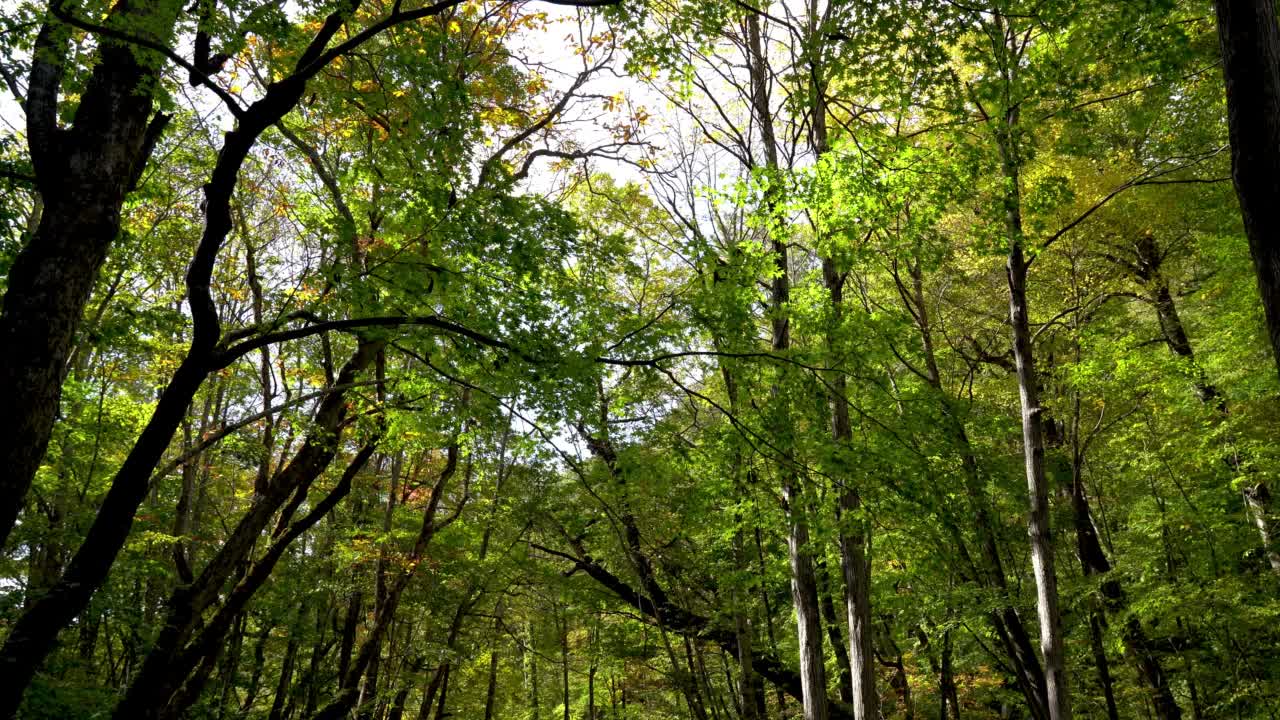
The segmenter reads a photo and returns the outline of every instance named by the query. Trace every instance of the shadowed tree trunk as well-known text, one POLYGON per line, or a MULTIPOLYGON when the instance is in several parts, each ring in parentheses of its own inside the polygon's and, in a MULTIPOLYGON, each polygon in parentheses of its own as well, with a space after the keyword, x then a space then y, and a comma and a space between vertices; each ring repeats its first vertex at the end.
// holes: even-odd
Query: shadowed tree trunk
MULTIPOLYGON (((98 46, 93 71, 80 95, 70 126, 61 128, 57 120, 71 30, 49 12, 36 38, 25 106, 28 144, 43 208, 35 234, 13 261, 0 315, 0 447, 0 549, 4 546, 46 450, 58 410, 69 356, 82 314, 109 249, 120 233, 122 206, 138 180, 170 116, 152 112, 154 93, 139 89, 152 87, 164 63, 159 56, 106 38, 98 46)), ((118 2, 109 11, 104 23, 166 39, 182 6, 177 0, 149 2, 118 2)), ((51 7, 61 13, 65 1, 53 0, 51 7)))
POLYGON ((1226 90, 1229 137, 1232 151, 1232 174, 1257 278, 1275 362, 1280 372, 1280 29, 1277 25, 1276 3, 1271 0, 1214 0, 1226 90))

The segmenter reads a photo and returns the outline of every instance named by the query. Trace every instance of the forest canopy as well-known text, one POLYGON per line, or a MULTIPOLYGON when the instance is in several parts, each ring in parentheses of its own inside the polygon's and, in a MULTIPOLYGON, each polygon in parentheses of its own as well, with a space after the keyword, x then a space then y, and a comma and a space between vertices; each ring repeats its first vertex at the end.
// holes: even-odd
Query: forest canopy
POLYGON ((296 0, 8 0, 0 18, 0 719, 523 720, 1276 719, 1280 701, 1280 304, 1280 33, 1274 0, 296 0))

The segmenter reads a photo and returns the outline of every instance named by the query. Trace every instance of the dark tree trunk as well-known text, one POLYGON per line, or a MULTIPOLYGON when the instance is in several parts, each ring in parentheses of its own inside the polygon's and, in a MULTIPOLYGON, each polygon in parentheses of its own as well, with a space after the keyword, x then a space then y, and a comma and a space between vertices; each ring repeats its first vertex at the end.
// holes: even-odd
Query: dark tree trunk
POLYGON ((254 646, 253 657, 253 663, 250 673, 249 684, 240 708, 241 715, 247 715, 252 709, 256 701, 261 685, 262 674, 265 666, 266 645, 270 635, 272 625, 264 625, 254 646))
POLYGON ((217 716, 218 720, 223 720, 231 706, 238 673, 238 668, 243 644, 245 619, 243 614, 238 614, 232 624, 228 652, 221 660, 219 670, 221 689, 217 716))
MULTIPOLYGON (((169 118, 161 112, 152 117, 153 94, 139 89, 152 86, 163 64, 154 54, 108 40, 101 42, 95 64, 69 128, 58 128, 58 100, 65 71, 66 27, 49 15, 36 38, 26 104, 28 144, 44 209, 34 236, 18 254, 10 270, 0 318, 0 418, 0 524, 0 548, 8 537, 48 444, 61 397, 61 389, 76 331, 107 252, 120 233, 122 205, 136 182, 169 118)), ((176 21, 181 3, 168 1, 115 4, 105 23, 127 22, 164 38, 176 21)))
POLYGON ((378 703, 379 688, 381 665, 381 653, 374 653, 368 665, 357 705, 357 720, 373 720, 378 703))
MULTIPOLYGON (((487 686, 485 701, 484 720, 493 720, 496 704, 496 696, 500 657, 497 645, 500 630, 502 615, 500 611, 495 618, 494 636, 493 640, 494 646, 490 648, 490 657, 487 686)), ((591 671, 594 673, 594 666, 591 671)))
POLYGON ((340 690, 346 689, 345 684, 349 675, 350 664, 355 647, 356 634, 358 629, 363 605, 363 593, 357 589, 352 594, 348 602, 344 620, 339 649, 338 680, 340 690))
POLYGON ((409 692, 408 687, 404 687, 396 693, 387 715, 387 720, 403 720, 405 706, 409 692))
POLYGON ((1277 25, 1276 3, 1272 0, 1215 0, 1226 93, 1230 142, 1232 150, 1232 173, 1244 226, 1256 272, 1274 358, 1280 372, 1280 29, 1277 25))
MULTIPOLYGON (((308 80, 323 67, 314 64, 355 5, 355 1, 329 15, 301 57, 295 73, 268 86, 266 93, 241 114, 236 128, 227 133, 207 185, 205 225, 186 275, 187 300, 191 313, 192 334, 189 350, 162 392, 152 414, 115 476, 85 539, 55 586, 16 621, 0 652, 0 718, 13 717, 30 682, 57 641, 57 635, 86 607, 90 598, 105 579, 131 529, 135 512, 146 496, 152 474, 207 375, 235 361, 240 355, 218 350, 222 327, 212 293, 212 277, 218 255, 231 228, 230 208, 240 169, 262 132, 288 113, 300 101, 308 80)), ((67 344, 49 341, 47 334, 26 340, 38 311, 45 326, 52 297, 33 305, 26 292, 13 293, 12 283, 0 323, 5 334, 0 352, 21 347, 29 358, 27 342, 52 348, 45 360, 53 364, 46 374, 30 369, 29 360, 0 360, 1 380, 11 388, 33 383, 60 384, 67 344)), ((76 155, 52 144, 63 134, 56 127, 56 101, 63 69, 36 61, 31 72, 35 95, 28 93, 27 115, 40 121, 29 129, 38 175, 72 179, 81 167, 62 168, 50 164, 76 155)), ((77 114, 97 108, 90 120, 100 132, 123 133, 112 118, 118 106, 129 106, 142 78, 133 59, 147 54, 104 43, 103 57, 120 55, 119 63, 103 61, 95 71, 77 114), (108 77, 99 88, 96 77, 108 77)), ((1 442, 45 445, 48 439, 47 429, 40 438, 41 422, 25 419, 27 409, 37 416, 56 411, 57 390, 37 393, 20 402, 21 407, 0 406, 0 423, 18 423, 24 427, 0 427, 1 442)), ((122 191, 131 186, 142 165, 138 157, 125 158, 117 153, 81 159, 99 169, 127 165, 122 191)), ((0 488, 0 508, 20 504, 31 478, 17 473, 0 488)), ((31 283, 48 283, 49 263, 81 263, 77 260, 35 258, 21 273, 31 283)), ((142 132, 139 149, 145 149, 164 126, 163 114, 139 132, 145 114, 134 119, 130 138, 142 132)), ((21 468, 31 451, 20 444, 3 460, 21 468)), ((168 0, 138 6, 171 13, 176 16, 181 4, 168 0)), ((43 32, 35 52, 58 56, 50 37, 43 32)), ((120 2, 112 12, 135 13, 128 2, 120 2)), ((13 519, 0 524, 6 535, 13 519)), ((68 338, 75 322, 66 320, 68 338)), ((167 31, 174 22, 158 23, 167 31)), ((92 255, 88 248, 74 251, 92 255)))
POLYGON ((434 673, 432 673, 430 682, 424 691, 417 718, 417 720, 429 720, 436 695, 438 694, 448 664, 439 666, 434 673))
MULTIPOLYGON (((1083 481, 1082 460, 1077 449, 1077 458, 1073 463, 1072 501, 1078 552, 1085 576, 1102 576, 1100 592, 1105 606, 1109 612, 1119 615, 1124 613, 1128 601, 1118 580, 1110 574, 1112 567, 1106 555, 1093 522, 1083 481)), ((1152 693, 1151 700, 1157 717, 1161 720, 1180 720, 1182 713, 1175 699, 1161 663, 1137 617, 1130 616, 1125 619, 1122 634, 1141 681, 1152 693)), ((1106 668, 1105 650, 1095 647, 1094 654, 1110 710, 1115 700, 1110 696, 1109 673, 1106 668)), ((1091 618, 1091 632, 1100 634, 1103 620, 1095 614, 1091 618)), ((1095 646, 1100 643, 1100 638, 1093 640, 1095 646)))
MULTIPOLYGON (((216 637, 212 646, 197 639, 196 652, 184 651, 205 610, 217 601, 219 593, 236 567, 247 561, 253 547, 278 510, 283 506, 271 549, 237 585, 220 614, 227 619, 231 614, 231 602, 245 603, 265 581, 290 542, 324 516, 314 510, 284 533, 292 512, 301 503, 313 481, 326 469, 334 458, 348 406, 345 390, 337 390, 324 397, 315 414, 316 427, 289 463, 254 500, 245 516, 194 582, 176 589, 169 599, 165 623, 138 676, 114 712, 117 718, 155 717, 164 709, 206 652, 216 652, 216 637)), ((346 386, 371 363, 382 342, 362 342, 339 374, 338 382, 346 386)), ((316 508, 328 512, 346 493, 353 477, 372 453, 368 445, 344 475, 344 483, 316 508)), ((202 634, 208 638, 210 623, 202 634)))
POLYGON ((570 720, 570 692, 569 667, 568 622, 562 611, 559 613, 561 662, 563 720, 570 720))
POLYGON ((1105 620, 1102 612, 1095 608, 1090 611, 1090 638, 1095 667, 1107 710, 1108 720, 1120 720, 1116 704, 1113 683, 1111 676, 1105 647, 1104 634, 1105 620))
MULTIPOLYGON (((588 670, 588 693, 587 716, 587 720, 596 720, 595 699, 595 679, 598 667, 593 663, 588 670)), ((486 720, 491 720, 487 715, 486 720)))
POLYGON ((946 630, 943 636, 943 646, 941 662, 941 672, 940 693, 943 697, 942 710, 939 720, 946 720, 948 704, 950 708, 950 720, 960 720, 960 707, 957 688, 954 677, 952 662, 952 644, 950 631, 946 630))
POLYGON ((299 635, 296 628, 290 635, 287 645, 285 655, 282 661, 280 674, 268 720, 282 720, 286 701, 292 681, 293 671, 299 644, 299 635))
POLYGON ((437 700, 434 720, 444 720, 447 716, 447 702, 449 683, 451 672, 451 666, 447 663, 443 666, 442 675, 443 675, 437 700))

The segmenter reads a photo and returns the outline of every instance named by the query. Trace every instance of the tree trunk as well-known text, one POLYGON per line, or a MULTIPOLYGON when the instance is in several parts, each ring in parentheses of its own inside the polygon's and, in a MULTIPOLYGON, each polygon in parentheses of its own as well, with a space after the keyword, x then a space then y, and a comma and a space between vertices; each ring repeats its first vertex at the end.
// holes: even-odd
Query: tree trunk
MULTIPOLYGON (((165 622, 140 672, 114 712, 117 718, 156 717, 165 707, 206 652, 217 652, 216 642, 210 642, 209 623, 192 650, 187 650, 188 641, 199 625, 205 611, 218 600, 220 592, 234 569, 246 561, 264 530, 280 510, 271 548, 238 584, 219 614, 229 619, 231 600, 245 604, 265 581, 291 541, 312 526, 346 494, 352 479, 372 453, 372 446, 366 446, 346 472, 338 488, 297 523, 289 526, 291 514, 301 503, 313 481, 327 468, 336 455, 341 429, 348 410, 345 390, 336 390, 322 400, 315 414, 316 427, 288 464, 272 481, 264 494, 255 495, 249 510, 194 582, 176 589, 169 599, 165 622)), ((346 386, 369 364, 381 346, 381 341, 361 342, 339 376, 339 382, 346 386)))
POLYGON ((998 130, 1003 176, 1007 186, 1004 197, 1008 250, 1007 274, 1012 342, 1020 395, 1024 458, 1029 500, 1028 532, 1030 539, 1033 568, 1037 587, 1037 609, 1040 623, 1041 649, 1044 661, 1045 687, 1050 720, 1071 720, 1070 690, 1066 669, 1048 499, 1048 486, 1044 466, 1043 409, 1040 402, 1030 326, 1026 287, 1028 264, 1024 256, 1020 196, 1020 162, 1014 136, 1018 123, 1017 109, 1009 109, 1004 120, 1004 126, 998 130))
POLYGON ((1256 272, 1274 358, 1280 373, 1280 32, 1274 0, 1215 0, 1226 93, 1229 135, 1232 152, 1232 174, 1244 226, 1256 272))
POLYGON ((537 662, 537 652, 533 644, 533 626, 531 621, 528 625, 528 635, 530 642, 528 657, 529 661, 530 701, 531 720, 541 720, 539 684, 539 674, 537 662))
POLYGON ((349 600, 344 618, 339 650, 338 681, 340 690, 344 690, 349 673, 352 656, 355 650, 355 641, 362 611, 363 599, 363 593, 359 590, 355 590, 349 600))
MULTIPOLYGON (((165 386, 148 421, 116 473, 89 532, 57 584, 17 620, 0 651, 0 672, 7 680, 0 688, 0 718, 13 717, 29 684, 56 642, 57 635, 86 607, 92 594, 101 586, 129 534, 138 507, 146 497, 151 476, 199 388, 210 373, 234 362, 240 355, 218 350, 222 327, 212 292, 212 277, 220 251, 231 229, 230 207, 241 167, 262 133, 298 104, 309 80, 321 67, 303 63, 293 75, 269 85, 265 94, 240 115, 236 128, 227 132, 205 191, 205 224, 185 278, 192 330, 189 350, 165 386)), ((50 325, 49 313, 65 311, 50 307, 59 297, 39 298, 59 264, 82 265, 84 260, 43 256, 32 259, 19 275, 41 287, 15 292, 12 284, 0 315, 0 349, 22 348, 22 359, 0 358, 0 380, 11 388, 33 383, 37 391, 18 396, 20 407, 0 406, 0 436, 11 450, 13 467, 22 467, 34 457, 24 443, 43 448, 49 437, 42 416, 56 411, 58 391, 48 389, 60 383, 67 344, 39 330, 31 338, 33 324, 50 325), (31 369, 29 345, 46 347, 47 370, 31 369)), ((154 76, 139 74, 136 58, 148 56, 134 47, 122 47, 103 42, 103 62, 97 66, 76 115, 96 109, 86 122, 112 139, 124 131, 113 118, 121 108, 132 107, 140 81, 154 76), (106 63, 108 53, 120 60, 106 63)), ((40 121, 29 128, 38 177, 75 178, 82 166, 58 167, 55 159, 77 157, 53 145, 58 135, 56 102, 62 74, 61 67, 38 61, 32 65, 32 92, 28 92, 27 115, 40 121)), ((113 12, 140 13, 141 25, 169 29, 181 4, 168 0, 155 3, 117 3, 113 12), (159 23, 145 13, 158 13, 159 23)), ((134 183, 143 163, 138 156, 123 158, 119 147, 107 145, 113 152, 80 159, 96 171, 123 166, 121 193, 134 183)), ((21 502, 31 478, 20 473, 9 475, 0 488, 0 531, 6 535, 12 523, 9 507, 21 502)), ((299 62, 312 63, 355 7, 347 5, 329 14, 299 62)), ((148 151, 168 118, 161 114, 139 132, 146 111, 130 125, 129 137, 141 136, 137 146, 148 151)), ((47 24, 36 44, 36 56, 57 57, 47 24)), ((72 248, 99 265, 92 248, 72 248)), ((62 328, 69 337, 75 323, 68 313, 62 328)), ((118 223, 118 210, 99 220, 118 223)))
POLYGON ((997 593, 1004 605, 987 613, 987 617, 1013 667, 1016 682, 1034 718, 1047 718, 1043 671, 1022 619, 1012 604, 999 549, 998 535, 988 497, 982 483, 977 458, 965 428, 945 389, 935 354, 930 316, 924 293, 924 280, 918 257, 909 262, 910 287, 903 281, 895 265, 893 273, 900 294, 920 333, 926 369, 926 379, 937 393, 944 426, 955 442, 961 456, 962 480, 969 511, 974 516, 974 527, 981 550, 981 565, 971 560, 958 528, 953 528, 952 537, 958 551, 972 570, 972 581, 997 593))
POLYGON ((562 694, 563 720, 570 720, 570 698, 569 665, 568 625, 562 608, 558 618, 560 629, 559 637, 561 654, 562 694))
POLYGON ((253 657, 253 663, 248 687, 240 707, 240 715, 247 715, 252 709, 256 701, 261 685, 261 678, 265 665, 266 646, 272 626, 265 623, 261 630, 257 641, 254 646, 253 657))
MULTIPOLYGON (((588 691, 587 720, 596 720, 595 697, 595 679, 598 668, 593 662, 588 671, 588 691)), ((487 715, 485 720, 491 720, 487 715)))
POLYGON ((395 695, 387 715, 387 720, 403 720, 405 706, 410 689, 406 686, 401 688, 395 695))
POLYGON ((438 667, 436 671, 431 675, 431 679, 427 687, 424 691, 417 718, 417 720, 429 720, 433 704, 436 697, 442 684, 447 663, 438 667))
MULTIPOLYGON (((447 450, 447 461, 430 489, 427 504, 422 513, 421 525, 412 549, 404 557, 405 566, 385 588, 381 588, 375 609, 373 626, 367 632, 354 659, 340 683, 340 690, 335 698, 314 716, 314 720, 336 720, 346 715, 359 699, 359 681, 381 655, 382 643, 395 617, 403 592, 413 577, 436 533, 459 516, 466 498, 465 492, 450 518, 438 523, 436 517, 447 484, 456 473, 460 451, 456 436, 454 442, 447 450)), ((460 606, 450 630, 449 643, 452 648, 463 618, 473 601, 469 600, 460 606)), ((440 703, 437 718, 442 717, 449 676, 449 666, 447 662, 440 688, 440 703)), ((465 484, 469 487, 471 466, 468 465, 465 484)))
POLYGON ((960 720, 960 707, 957 687, 955 683, 952 666, 952 644, 950 630, 946 630, 943 636, 943 646, 941 662, 941 670, 940 693, 943 697, 942 708, 939 720, 947 720, 947 708, 949 704, 951 720, 960 720))
MULTIPOLYGON (((837 518, 838 538, 843 575, 849 637, 847 658, 840 658, 849 662, 850 692, 855 718, 859 720, 877 720, 878 714, 873 657, 870 598, 869 525, 863 517, 862 501, 851 472, 852 460, 849 456, 852 437, 847 395, 847 382, 844 373, 835 373, 827 384, 830 430, 836 460, 833 474, 839 487, 837 518)), ((829 151, 829 141, 827 127, 827 86, 821 61, 811 59, 809 65, 810 96, 812 100, 810 135, 813 152, 820 158, 829 151)), ((839 335, 843 314, 843 290, 845 279, 833 257, 822 257, 822 272, 831 305, 831 320, 825 338, 830 364, 835 368, 840 363, 839 335)), ((816 0, 811 0, 808 9, 808 42, 821 46, 824 30, 820 27, 819 6, 816 0)), ((821 57, 821 50, 810 53, 810 58, 821 57)))
POLYGON ((835 590, 832 586, 832 581, 825 562, 820 559, 815 566, 820 587, 820 601, 823 620, 829 641, 833 649, 839 673, 839 690, 841 702, 853 704, 853 683, 847 645, 840 627, 840 619, 831 595, 835 590))
MULTIPOLYGON (((793 469, 783 466, 782 493, 788 519, 788 556, 791 569, 791 584, 798 639, 804 713, 805 720, 826 720, 828 715, 819 605, 806 516, 809 512, 801 479, 793 469)), ((777 154, 767 93, 767 65, 762 47, 758 15, 749 12, 747 18, 754 112, 764 138, 767 168, 776 174, 778 169, 777 154)), ((790 289, 786 241, 775 236, 772 240, 774 267, 770 296, 770 313, 772 317, 772 350, 784 354, 790 349, 789 321, 787 317, 790 289)), ((786 422, 774 420, 776 434, 785 435, 786 422)), ((773 199, 767 199, 765 213, 772 214, 773 199)), ((773 388, 775 399, 782 391, 780 380, 773 388)))
POLYGON ((498 646, 498 642, 502 632, 504 611, 501 601, 495 611, 492 645, 490 649, 490 657, 484 716, 484 720, 493 720, 496 704, 496 696, 500 657, 498 646))
MULTIPOLYGON (((1078 552, 1085 576, 1101 576, 1100 593, 1107 610, 1116 615, 1124 614, 1127 604, 1126 596, 1118 580, 1111 575, 1112 566, 1104 551, 1092 519, 1083 480, 1083 458, 1073 433, 1072 501, 1078 552)), ((1152 693, 1151 699, 1156 716, 1162 720, 1180 720, 1182 713, 1174 697, 1162 665, 1137 617, 1131 616, 1125 618, 1122 634, 1141 681, 1152 693)), ((1109 686, 1109 673, 1106 668, 1105 650, 1100 647, 1103 619, 1095 613, 1091 616, 1091 635, 1096 633, 1098 637, 1092 639, 1095 659, 1110 711, 1114 703, 1109 686)))
MULTIPOLYGON (((285 655, 282 661, 280 675, 276 688, 268 720, 282 720, 286 700, 288 696, 293 674, 293 669, 299 645, 299 628, 295 626, 294 631, 290 635, 287 645, 285 655)), ((300 614, 299 622, 306 606, 300 614)))
MULTIPOLYGON (((58 127, 59 103, 65 71, 66 27, 48 15, 35 40, 26 101, 27 138, 43 209, 35 234, 14 259, 0 313, 0 415, 0 520, 0 547, 4 546, 46 450, 58 410, 70 352, 83 312, 109 248, 120 233, 122 208, 170 117, 160 112, 152 118, 153 94, 145 90, 155 83, 163 64, 160 59, 135 47, 101 38, 96 61, 69 128, 58 127)), ((130 27, 166 39, 182 5, 174 0, 145 3, 116 3, 104 24, 129 23, 130 27)), ((0 717, 12 714, 11 708, 0 707, 0 717)), ((27 683, 15 675, 19 693, 27 683)))
POLYGON ((1095 667, 1107 710, 1108 720, 1119 720, 1119 716, 1105 646, 1103 629, 1105 625, 1103 613, 1097 608, 1092 608, 1090 614, 1090 638, 1095 667))
POLYGON ((438 694, 434 720, 444 720, 446 716, 447 701, 449 684, 451 673, 451 665, 447 663, 443 666, 440 689, 438 694))

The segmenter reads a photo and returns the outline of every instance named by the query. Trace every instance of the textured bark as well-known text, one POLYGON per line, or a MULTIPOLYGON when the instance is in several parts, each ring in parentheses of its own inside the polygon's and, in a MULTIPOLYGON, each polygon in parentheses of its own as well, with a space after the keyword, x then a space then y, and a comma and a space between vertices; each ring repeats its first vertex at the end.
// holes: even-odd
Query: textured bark
MULTIPOLYGON (((60 129, 57 119, 67 48, 67 29, 50 14, 36 37, 26 103, 28 144, 44 209, 33 237, 18 254, 9 273, 0 316, 0 422, 0 530, 0 548, 9 535, 46 450, 58 410, 70 352, 85 306, 110 247, 120 233, 121 211, 169 118, 161 112, 152 116, 153 94, 147 90, 156 82, 162 65, 158 58, 117 42, 103 39, 96 54, 93 68, 69 127, 60 129)), ((106 24, 152 29, 159 37, 169 34, 181 5, 174 0, 155 2, 119 2, 111 8, 106 24)))
POLYGON ((1229 136, 1232 150, 1232 174, 1244 226, 1256 272, 1274 358, 1280 373, 1280 29, 1277 25, 1276 4, 1271 0, 1215 0, 1215 4, 1226 91, 1229 136))
MULTIPOLYGON (((836 373, 828 383, 831 437, 839 461, 834 473, 840 483, 837 515, 839 531, 838 539, 844 582, 848 635, 848 654, 842 659, 848 663, 852 706, 857 720, 876 720, 879 714, 873 663, 870 586, 869 525, 863 518, 861 496, 848 469, 850 462, 845 456, 852 441, 852 429, 849 416, 846 376, 836 373)), ((831 305, 831 326, 827 329, 826 343, 831 365, 839 366, 838 335, 843 315, 843 291, 845 279, 830 256, 822 258, 822 274, 831 305)), ((812 84, 811 143, 819 158, 828 151, 826 89, 821 67, 815 62, 809 71, 812 84)), ((817 7, 815 2, 810 4, 810 38, 815 41, 819 37, 817 7)))
POLYGON ((791 574, 792 599, 797 627, 804 720, 825 720, 828 716, 825 669, 816 578, 814 573, 806 515, 808 511, 799 478, 789 472, 782 489, 788 515, 787 545, 791 574))
POLYGON ((1253 522, 1259 533, 1261 539, 1263 552, 1273 573, 1280 575, 1280 543, 1276 543, 1274 526, 1276 521, 1272 500, 1268 486, 1264 483, 1258 483, 1247 487, 1242 491, 1253 522))

